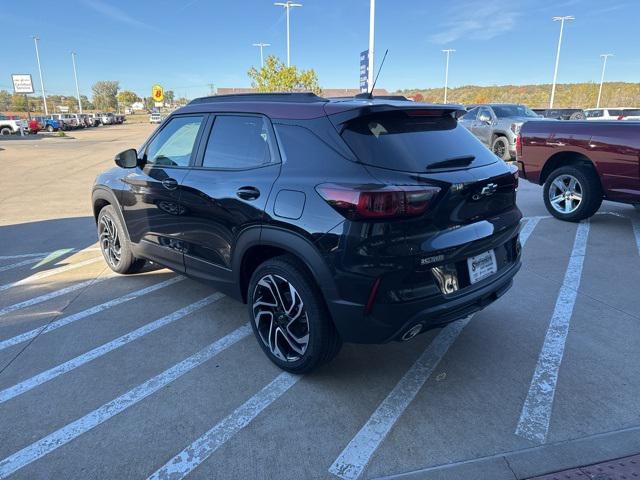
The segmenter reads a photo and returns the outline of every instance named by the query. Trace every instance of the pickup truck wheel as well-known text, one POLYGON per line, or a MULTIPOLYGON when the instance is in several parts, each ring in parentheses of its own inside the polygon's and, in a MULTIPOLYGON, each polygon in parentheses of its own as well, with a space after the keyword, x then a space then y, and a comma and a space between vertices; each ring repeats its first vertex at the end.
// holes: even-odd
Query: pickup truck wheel
POLYGON ((6 127, 2 128, 0 131, 1 136, 2 135, 10 135, 12 134, 12 130, 10 128, 6 127))
POLYGON ((600 182, 596 172, 591 168, 583 166, 563 166, 552 172, 547 179, 543 187, 543 195, 546 208, 553 216, 564 221, 577 222, 590 217, 598 210, 603 200, 600 182))
POLYGON ((268 260, 258 267, 251 278, 248 290, 248 304, 251 325, 260 346, 269 359, 283 370, 298 374, 307 373, 328 362, 339 352, 342 343, 328 312, 319 289, 312 277, 294 256, 286 255, 268 260))
POLYGON ((500 136, 495 138, 492 145, 492 149, 493 153, 501 159, 505 161, 511 160, 511 156, 509 152, 509 144, 507 138, 503 136, 500 136))
POLYGON ((54 132, 55 129, 54 128, 52 125, 48 125, 47 127, 47 131, 50 133, 54 132))

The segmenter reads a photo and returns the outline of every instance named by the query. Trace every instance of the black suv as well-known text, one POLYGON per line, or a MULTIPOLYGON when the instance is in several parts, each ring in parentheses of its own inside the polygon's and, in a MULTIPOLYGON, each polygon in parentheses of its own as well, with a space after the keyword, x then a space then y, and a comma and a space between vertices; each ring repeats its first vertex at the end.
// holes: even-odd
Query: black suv
POLYGON ((213 284, 218 289, 248 305, 251 324, 263 350, 276 365, 291 372, 307 372, 335 356, 343 342, 376 343, 408 339, 428 329, 438 327, 482 309, 506 292, 520 266, 519 234, 521 214, 516 205, 517 173, 494 155, 456 121, 465 111, 461 106, 424 104, 392 99, 358 98, 328 100, 309 93, 216 96, 197 99, 169 116, 138 151, 130 149, 115 156, 117 167, 97 177, 92 198, 101 249, 110 267, 121 274, 139 271, 146 259, 213 284))

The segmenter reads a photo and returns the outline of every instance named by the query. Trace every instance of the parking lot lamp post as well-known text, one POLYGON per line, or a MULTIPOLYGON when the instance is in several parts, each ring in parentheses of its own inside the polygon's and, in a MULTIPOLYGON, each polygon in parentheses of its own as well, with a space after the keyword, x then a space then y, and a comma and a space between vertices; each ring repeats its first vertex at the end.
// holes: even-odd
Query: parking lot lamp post
POLYGON ((596 108, 600 107, 601 96, 602 92, 605 73, 606 66, 608 57, 610 57, 614 55, 610 53, 606 53, 608 54, 601 54, 600 57, 603 58, 603 64, 599 89, 596 108))
POLYGON ((560 33, 557 47, 557 51, 553 78, 552 89, 549 108, 553 108, 555 94, 557 75, 558 70, 561 46, 563 35, 564 22, 567 21, 573 20, 576 18, 572 16, 557 16, 553 17, 553 21, 561 21, 560 33))
POLYGON ((450 54, 456 51, 455 49, 444 49, 446 50, 442 50, 446 55, 445 77, 444 94, 444 104, 448 103, 447 102, 448 79, 449 70, 450 54))
POLYGON ((71 53, 73 66, 74 73, 75 83, 77 95, 79 109, 79 113, 82 114, 83 113, 80 95, 79 90, 78 80, 77 76, 76 59, 77 54, 74 52, 71 53))
POLYGON ((267 47, 271 45, 268 43, 255 43, 251 45, 255 46, 253 47, 258 47, 260 48, 260 52, 261 68, 264 66, 263 49, 265 47, 267 47))
MULTIPOLYGON (((370 0, 370 14, 369 37, 368 62, 368 75, 367 84, 369 88, 373 89, 374 77, 374 58, 375 36, 375 0, 370 0)), ((371 95, 374 92, 371 90, 371 95)))
POLYGON ((286 11, 286 20, 287 42, 287 67, 291 66, 290 65, 290 9, 294 7, 302 7, 303 5, 298 3, 294 3, 289 0, 285 2, 275 2, 274 5, 284 7, 286 11))
POLYGON ((37 62, 38 67, 42 93, 44 105, 44 112, 47 117, 48 114, 47 102, 44 85, 40 61, 38 46, 39 37, 33 36, 35 47, 37 62))

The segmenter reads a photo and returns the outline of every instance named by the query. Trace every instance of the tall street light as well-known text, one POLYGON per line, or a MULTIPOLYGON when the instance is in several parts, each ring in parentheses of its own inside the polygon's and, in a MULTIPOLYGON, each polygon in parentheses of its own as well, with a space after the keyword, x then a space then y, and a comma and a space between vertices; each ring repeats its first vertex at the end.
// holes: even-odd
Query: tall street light
POLYGON ((48 110, 45 91, 40 61, 38 46, 39 37, 33 36, 35 47, 37 62, 39 72, 39 76, 41 85, 41 89, 43 98, 45 115, 48 115, 48 110))
MULTIPOLYGON (((374 75, 374 54, 375 32, 375 0, 370 0, 370 14, 369 37, 368 62, 368 76, 367 83, 369 88, 373 89, 374 75)), ((373 94, 373 92, 371 89, 370 93, 373 94)))
POLYGON ((603 64, 600 83, 598 96, 597 99, 597 103, 596 108, 599 108, 601 99, 602 92, 605 73, 606 66, 608 57, 614 56, 613 54, 609 53, 605 54, 601 54, 600 57, 603 58, 603 64))
POLYGON ((560 32, 557 49, 556 60, 555 64, 553 82, 549 108, 553 108, 555 94, 557 75, 558 70, 561 47, 562 40, 563 36, 563 30, 565 21, 570 21, 576 18, 572 16, 557 16, 552 18, 553 21, 560 21, 561 23, 560 32))
POLYGON ((260 49, 260 52, 261 68, 264 66, 263 49, 264 47, 268 47, 271 45, 268 43, 256 43, 252 44, 252 46, 261 48, 260 49))
POLYGON ((286 12, 286 18, 287 40, 287 66, 290 67, 290 9, 296 7, 302 7, 303 5, 298 3, 294 3, 289 0, 285 2, 275 2, 274 5, 277 6, 281 6, 285 8, 286 12))
POLYGON ((83 113, 80 95, 79 91, 79 87, 77 75, 76 60, 77 54, 73 51, 71 54, 73 66, 75 82, 78 103, 79 109, 79 113, 81 114, 83 113))
POLYGON ((446 105, 447 101, 448 78, 449 70, 450 54, 456 51, 455 49, 446 49, 441 51, 446 54, 445 79, 444 92, 444 102, 446 105))

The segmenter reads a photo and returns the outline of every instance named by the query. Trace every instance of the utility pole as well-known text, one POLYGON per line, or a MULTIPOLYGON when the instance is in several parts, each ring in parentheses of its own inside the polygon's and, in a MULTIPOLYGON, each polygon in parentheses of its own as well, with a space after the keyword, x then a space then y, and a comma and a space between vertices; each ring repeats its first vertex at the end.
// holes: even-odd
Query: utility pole
POLYGON ((447 102, 448 79, 449 70, 450 54, 456 51, 455 49, 446 49, 441 51, 446 54, 445 79, 444 92, 444 104, 448 103, 447 102))
POLYGON ((606 66, 608 57, 614 56, 613 54, 609 53, 605 54, 601 54, 600 56, 603 60, 603 64, 600 83, 598 96, 597 99, 597 103, 596 108, 599 108, 601 99, 602 92, 605 73, 606 66))
MULTIPOLYGON (((370 11, 369 34, 368 64, 368 77, 367 82, 369 89, 373 88, 374 76, 374 60, 375 38, 375 0, 370 0, 370 11)), ((374 94, 371 89, 369 93, 374 94)))
POLYGON ((39 37, 33 36, 35 47, 36 55, 40 81, 41 85, 41 89, 43 98, 45 115, 48 116, 48 110, 46 97, 40 61, 38 46, 39 37))
POLYGON ((553 106, 555 95, 556 84, 559 62, 562 41, 563 35, 564 22, 567 21, 573 20, 576 18, 572 16, 559 16, 551 18, 554 21, 561 21, 560 33, 557 48, 556 60, 555 64, 553 80, 552 89, 549 108, 553 108, 553 106))
POLYGON ((214 89, 214 85, 213 83, 209 83, 208 85, 210 89, 210 95, 215 95, 214 89))
POLYGON ((261 68, 264 66, 263 49, 263 48, 271 46, 269 43, 255 43, 251 45, 260 48, 260 52, 261 68))
POLYGON ((274 5, 277 6, 281 6, 285 8, 286 12, 286 21, 287 43, 287 67, 291 66, 290 65, 290 9, 296 7, 302 7, 303 5, 298 3, 294 3, 290 0, 285 1, 287 2, 275 2, 274 5))
POLYGON ((81 114, 83 113, 80 95, 79 91, 79 87, 77 75, 76 60, 77 55, 75 52, 71 52, 73 66, 75 82, 77 95, 79 109, 79 113, 81 114))

